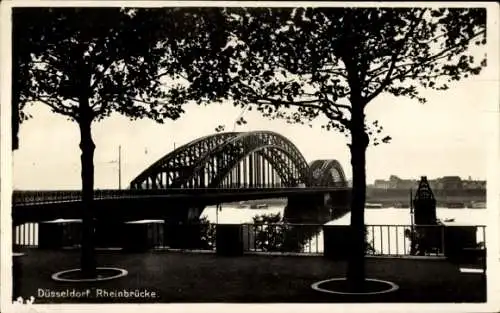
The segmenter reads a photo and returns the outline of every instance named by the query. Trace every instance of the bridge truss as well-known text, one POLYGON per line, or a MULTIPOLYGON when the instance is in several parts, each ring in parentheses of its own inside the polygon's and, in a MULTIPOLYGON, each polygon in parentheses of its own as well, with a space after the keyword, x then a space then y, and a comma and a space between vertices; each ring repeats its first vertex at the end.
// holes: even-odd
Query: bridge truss
POLYGON ((136 177, 130 184, 130 189, 208 188, 263 188, 329 186, 347 187, 344 171, 337 160, 316 160, 309 165, 303 156, 294 144, 282 135, 268 131, 255 131, 253 132, 230 132, 211 135, 197 139, 174 150, 160 159, 136 177))

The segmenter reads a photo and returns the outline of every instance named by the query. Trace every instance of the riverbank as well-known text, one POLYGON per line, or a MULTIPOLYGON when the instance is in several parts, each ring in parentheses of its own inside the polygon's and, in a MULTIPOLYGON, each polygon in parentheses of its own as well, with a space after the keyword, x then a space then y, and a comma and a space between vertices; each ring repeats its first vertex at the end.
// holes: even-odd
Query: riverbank
MULTIPOLYGON (((486 203, 485 199, 481 200, 471 198, 456 202, 437 199, 437 206, 452 209, 472 209, 479 210, 486 209, 486 203)), ((366 209, 390 208, 407 209, 410 207, 409 196, 407 201, 402 201, 398 198, 392 198, 388 199, 381 197, 373 197, 366 201, 370 204, 378 205, 381 207, 367 207, 366 209)), ((225 203, 221 205, 232 207, 245 205, 255 207, 260 205, 275 206, 287 206, 287 198, 280 198, 278 199, 265 199, 253 200, 238 202, 225 203)))

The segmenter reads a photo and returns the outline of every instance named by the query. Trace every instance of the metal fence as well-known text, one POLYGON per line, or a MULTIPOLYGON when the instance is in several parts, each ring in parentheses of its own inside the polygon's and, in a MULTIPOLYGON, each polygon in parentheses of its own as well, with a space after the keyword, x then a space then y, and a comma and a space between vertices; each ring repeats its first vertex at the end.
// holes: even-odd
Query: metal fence
POLYGON ((420 255, 428 255, 443 256, 445 251, 445 228, 439 225, 419 226, 417 227, 409 225, 368 225, 366 237, 368 255, 391 256, 420 255))
POLYGON ((16 226, 12 228, 13 244, 15 248, 23 247, 24 248, 29 248, 38 247, 38 237, 39 233, 38 228, 38 223, 27 223, 16 226))
MULTIPOLYGON (((432 225, 425 226, 397 225, 366 225, 366 254, 374 256, 447 256, 465 252, 485 254, 486 227, 482 225, 468 226, 454 226, 432 225)), ((245 252, 265 252, 311 254, 319 255, 325 253, 325 244, 327 241, 328 249, 347 250, 350 244, 349 237, 350 227, 315 224, 294 224, 278 223, 276 224, 241 224, 241 243, 245 252), (325 239, 325 234, 330 237, 325 239)), ((105 232, 96 230, 97 244, 103 246, 112 241, 117 245, 129 245, 133 243, 138 247, 150 249, 171 249, 215 251, 216 247, 217 225, 209 223, 178 225, 169 225, 160 220, 127 223, 129 228, 112 228, 105 225, 98 226, 109 231, 105 232), (105 237, 111 235, 118 239, 108 241, 105 237), (138 228, 131 229, 131 224, 138 228)), ((43 231, 49 227, 59 226, 57 232, 51 231, 49 240, 58 242, 64 246, 76 246, 80 245, 80 221, 76 220, 70 223, 31 223, 19 225, 13 228, 13 244, 15 248, 34 248, 47 241, 47 235, 43 231)))
POLYGON ((321 254, 323 251, 323 243, 321 239, 322 235, 322 224, 293 224, 279 223, 277 224, 243 224, 242 233, 244 250, 252 252, 273 252, 290 253, 313 254, 321 254))
POLYGON ((485 225, 464 226, 424 225, 367 225, 367 242, 368 246, 367 253, 373 255, 402 256, 416 255, 419 256, 443 256, 452 254, 462 249, 472 249, 485 250, 486 234, 485 225))
MULTIPOLYGON (((458 252, 463 249, 470 250, 485 250, 486 233, 484 225, 468 226, 454 226, 432 225, 417 226, 405 225, 366 225, 366 255, 379 256, 393 256, 397 257, 408 256, 443 256, 458 252)), ((318 224, 243 224, 243 243, 246 251, 265 252, 290 252, 306 254, 323 254, 325 250, 325 228, 342 230, 333 233, 332 241, 338 243, 337 247, 346 248, 350 245, 349 236, 350 226, 326 226, 318 224)))
POLYGON ((164 223, 159 223, 149 231, 148 240, 150 248, 164 250, 174 249, 187 250, 196 250, 215 251, 216 247, 216 224, 205 223, 180 225, 167 225, 164 223))

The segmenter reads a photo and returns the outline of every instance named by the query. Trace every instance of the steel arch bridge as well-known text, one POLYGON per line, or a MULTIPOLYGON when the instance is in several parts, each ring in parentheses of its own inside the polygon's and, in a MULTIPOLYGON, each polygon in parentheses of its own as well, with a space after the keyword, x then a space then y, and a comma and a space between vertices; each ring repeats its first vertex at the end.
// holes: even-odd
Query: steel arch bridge
POLYGON ((235 132, 219 133, 203 137, 190 142, 172 151, 157 161, 137 176, 130 184, 130 189, 160 189, 183 188, 244 188, 309 187, 318 186, 341 187, 348 187, 344 172, 340 164, 335 160, 317 160, 308 164, 302 154, 292 142, 278 133, 267 131, 253 131, 251 132, 235 132))

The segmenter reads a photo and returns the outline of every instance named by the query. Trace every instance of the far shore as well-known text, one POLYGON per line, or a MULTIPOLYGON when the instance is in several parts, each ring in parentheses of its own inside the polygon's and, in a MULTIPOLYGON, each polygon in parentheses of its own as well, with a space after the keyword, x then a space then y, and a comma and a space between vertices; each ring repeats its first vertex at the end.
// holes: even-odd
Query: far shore
MULTIPOLYGON (((478 201, 472 200, 468 201, 452 202, 441 201, 437 200, 437 207, 440 207, 454 209, 485 209, 486 201, 478 201)), ((267 199, 251 200, 238 202, 224 203, 223 206, 227 206, 252 205, 260 205, 264 204, 270 206, 287 206, 287 198, 278 198, 276 199, 267 199)), ((403 203, 397 200, 384 199, 379 201, 375 199, 373 200, 367 201, 367 204, 372 204, 381 205, 381 207, 366 207, 366 209, 372 209, 374 210, 382 208, 388 208, 409 209, 410 205, 409 200, 407 203, 403 203)))

